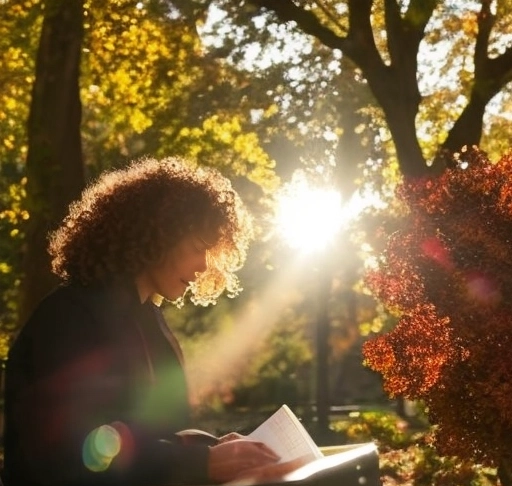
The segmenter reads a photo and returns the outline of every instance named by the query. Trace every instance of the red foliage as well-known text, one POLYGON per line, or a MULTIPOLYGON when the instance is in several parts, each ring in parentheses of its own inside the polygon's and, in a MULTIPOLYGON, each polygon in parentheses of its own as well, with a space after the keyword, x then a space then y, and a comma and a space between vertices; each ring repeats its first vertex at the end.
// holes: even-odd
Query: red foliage
POLYGON ((410 210, 397 232, 393 234, 376 270, 368 276, 368 284, 377 298, 399 315, 399 322, 392 331, 366 343, 364 347, 365 363, 383 375, 385 388, 390 395, 424 400, 432 424, 436 426, 436 445, 441 453, 474 460, 493 466, 512 459, 512 271, 512 153, 502 157, 498 163, 492 164, 483 152, 473 148, 458 155, 458 167, 445 171, 440 177, 404 183, 397 194, 410 210))

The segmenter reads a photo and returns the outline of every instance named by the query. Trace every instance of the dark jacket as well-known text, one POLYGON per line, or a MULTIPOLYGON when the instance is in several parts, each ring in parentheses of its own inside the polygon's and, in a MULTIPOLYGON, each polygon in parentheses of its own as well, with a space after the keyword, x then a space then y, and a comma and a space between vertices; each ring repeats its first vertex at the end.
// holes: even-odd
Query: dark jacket
POLYGON ((176 432, 190 427, 187 385, 181 361, 181 351, 173 337, 163 332, 164 324, 160 309, 150 303, 140 304, 135 288, 109 287, 85 287, 71 285, 61 287, 44 299, 21 331, 10 351, 6 371, 5 410, 5 455, 4 474, 6 486, 27 485, 78 486, 89 485, 130 486, 156 486, 167 484, 207 482, 208 445, 204 443, 185 443, 176 432), (99 430, 115 430, 110 441, 100 434, 96 436, 89 433, 99 430), (120 450, 111 463, 103 458, 116 451, 120 445, 120 450))

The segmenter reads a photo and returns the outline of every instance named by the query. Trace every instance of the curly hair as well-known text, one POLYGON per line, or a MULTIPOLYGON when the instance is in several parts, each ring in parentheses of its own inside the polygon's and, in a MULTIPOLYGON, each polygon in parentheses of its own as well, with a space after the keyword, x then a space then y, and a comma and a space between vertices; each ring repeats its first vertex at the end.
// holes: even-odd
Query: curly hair
POLYGON ((228 179, 212 168, 194 167, 185 160, 171 157, 160 160, 144 156, 123 168, 106 172, 84 190, 80 199, 70 205, 69 212, 58 229, 49 235, 49 252, 52 258, 52 271, 65 282, 79 282, 84 285, 119 280, 136 276, 147 266, 158 261, 164 253, 188 233, 206 231, 210 237, 214 235, 214 243, 207 256, 208 267, 189 288, 191 300, 197 304, 207 305, 214 302, 225 289, 230 297, 240 292, 239 280, 235 273, 245 262, 248 245, 253 235, 250 215, 228 179))

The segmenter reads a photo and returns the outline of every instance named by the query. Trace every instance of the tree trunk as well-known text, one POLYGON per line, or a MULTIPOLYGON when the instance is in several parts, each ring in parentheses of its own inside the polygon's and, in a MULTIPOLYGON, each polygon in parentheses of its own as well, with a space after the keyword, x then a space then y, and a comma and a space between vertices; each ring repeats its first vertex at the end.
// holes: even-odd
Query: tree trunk
POLYGON ((79 71, 83 32, 83 0, 46 0, 45 13, 36 63, 36 73, 28 123, 27 186, 27 207, 30 217, 27 227, 23 267, 24 276, 20 298, 19 321, 23 322, 39 301, 55 283, 50 271, 50 265, 47 249, 48 232, 55 227, 65 213, 70 202, 79 195, 85 184, 80 132, 81 106, 79 94, 79 71))
POLYGON ((436 163, 449 167, 453 167, 454 163, 453 154, 460 151, 463 146, 467 146, 478 145, 482 136, 483 126, 483 119, 488 101, 488 99, 483 99, 478 96, 473 96, 470 101, 452 127, 445 141, 439 148, 436 158, 436 163))
POLYGON ((327 437, 329 430, 330 395, 329 384, 329 355, 330 351, 329 340, 330 331, 329 304, 332 280, 332 274, 328 265, 326 255, 320 256, 320 262, 318 274, 318 283, 316 305, 316 341, 315 345, 316 349, 316 409, 318 432, 322 437, 327 437))
POLYGON ((502 486, 512 486, 512 464, 511 464, 507 461, 503 461, 498 468, 498 476, 502 486))
POLYGON ((415 126, 415 114, 409 112, 408 107, 398 105, 390 109, 385 110, 387 122, 394 142, 401 172, 406 177, 421 177, 429 173, 430 169, 426 162, 417 138, 415 126))

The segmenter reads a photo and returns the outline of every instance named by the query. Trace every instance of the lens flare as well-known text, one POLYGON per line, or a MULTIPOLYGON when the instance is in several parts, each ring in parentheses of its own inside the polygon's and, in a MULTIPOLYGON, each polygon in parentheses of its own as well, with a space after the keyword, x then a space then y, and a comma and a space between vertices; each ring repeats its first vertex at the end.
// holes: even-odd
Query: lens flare
POLYGON ((103 425, 91 431, 87 436, 84 442, 82 450, 82 457, 84 465, 90 470, 94 472, 100 472, 108 469, 112 461, 119 453, 121 449, 121 437, 118 431, 112 425, 103 425))
POLYGON ((466 284, 468 295, 470 298, 483 305, 494 305, 500 302, 502 295, 499 286, 494 279, 482 272, 473 271, 475 272, 469 272, 466 276, 466 284))

